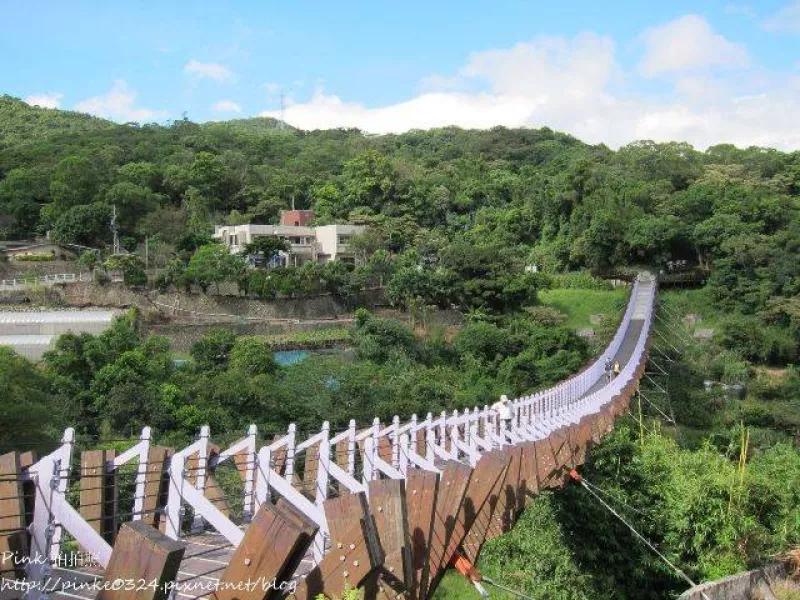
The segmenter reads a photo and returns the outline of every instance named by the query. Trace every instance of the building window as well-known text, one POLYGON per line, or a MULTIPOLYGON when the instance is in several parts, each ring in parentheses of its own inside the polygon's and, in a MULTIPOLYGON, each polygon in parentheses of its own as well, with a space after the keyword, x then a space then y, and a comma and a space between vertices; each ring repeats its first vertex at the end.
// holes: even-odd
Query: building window
POLYGON ((238 235, 230 235, 229 238, 229 245, 232 246, 238 246, 238 235))
POLYGON ((338 238, 338 243, 341 244, 346 244, 349 242, 350 236, 348 235, 339 235, 338 238))

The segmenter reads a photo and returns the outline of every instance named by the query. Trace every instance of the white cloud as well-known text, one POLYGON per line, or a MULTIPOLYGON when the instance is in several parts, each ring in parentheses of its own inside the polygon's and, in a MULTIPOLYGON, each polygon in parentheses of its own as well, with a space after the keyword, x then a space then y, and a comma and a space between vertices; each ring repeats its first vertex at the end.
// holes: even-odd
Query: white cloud
MULTIPOLYGON (((406 100, 389 105, 373 107, 318 89, 307 102, 288 102, 282 116, 292 125, 306 129, 355 127, 371 133, 403 132, 412 129, 453 125, 485 129, 496 125, 544 127, 565 131, 591 143, 604 143, 616 147, 640 139, 687 141, 700 148, 723 142, 794 149, 800 148, 800 124, 785 116, 800 113, 800 78, 784 73, 773 73, 755 67, 737 71, 709 70, 701 67, 745 65, 746 52, 708 30, 712 35, 690 38, 691 47, 717 51, 699 61, 683 57, 661 66, 667 91, 654 97, 634 90, 648 88, 646 78, 636 69, 626 72, 617 61, 614 43, 608 38, 589 33, 570 38, 543 37, 508 48, 475 53, 453 74, 437 75, 422 82, 424 91, 406 100)), ((280 111, 273 110, 262 115, 280 118, 280 111)))
POLYGON ((750 61, 749 54, 743 46, 731 42, 713 30, 705 19, 696 15, 687 15, 668 23, 646 30, 642 36, 646 49, 645 55, 639 65, 640 72, 644 75, 650 77, 666 73, 692 70, 710 67, 746 67, 750 61))
POLYGON ((221 100, 212 105, 212 110, 219 112, 236 112, 238 113, 242 111, 241 106, 235 102, 231 100, 221 100))
POLYGON ((50 93, 35 94, 25 97, 24 100, 27 104, 44 108, 50 108, 52 109, 59 108, 63 95, 64 94, 52 92, 50 93))
POLYGON ((125 80, 117 80, 110 91, 104 94, 88 98, 75 104, 75 110, 122 122, 136 121, 141 122, 149 121, 166 116, 164 112, 135 106, 137 94, 135 90, 130 89, 125 80))
POLYGON ((196 79, 209 79, 219 83, 225 83, 235 80, 235 74, 227 67, 221 64, 210 62, 206 63, 192 59, 184 67, 184 73, 196 79))
POLYGON ((800 1, 796 1, 789 3, 762 21, 761 25, 763 29, 770 31, 781 31, 793 33, 800 33, 800 1))

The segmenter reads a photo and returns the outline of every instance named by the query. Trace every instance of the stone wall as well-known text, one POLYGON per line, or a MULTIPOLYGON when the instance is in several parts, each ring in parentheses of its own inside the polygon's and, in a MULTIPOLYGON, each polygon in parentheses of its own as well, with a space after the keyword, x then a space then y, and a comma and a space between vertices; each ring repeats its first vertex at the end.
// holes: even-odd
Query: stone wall
POLYGON ((160 293, 156 291, 144 292, 133 291, 116 284, 100 285, 93 283, 77 283, 60 286, 65 304, 75 306, 137 307, 146 313, 157 313, 175 320, 187 319, 194 322, 198 320, 211 320, 215 321, 234 320, 245 318, 267 320, 295 320, 334 319, 347 312, 347 308, 329 295, 296 299, 281 299, 269 302, 237 296, 220 296, 195 293, 160 293))
POLYGON ((764 599, 772 597, 770 590, 770 583, 785 578, 786 572, 783 564, 774 564, 763 568, 735 575, 715 581, 698 585, 688 590, 681 595, 678 600, 747 600, 764 599))
POLYGON ((212 330, 222 328, 227 329, 238 335, 262 335, 288 333, 307 330, 335 328, 344 328, 352 326, 352 319, 343 319, 335 321, 318 321, 294 323, 244 322, 213 323, 203 322, 194 324, 190 323, 150 323, 145 325, 145 333, 164 336, 169 339, 171 348, 175 351, 188 352, 193 344, 212 330))
POLYGON ((52 261, 0 261, 0 279, 8 279, 21 278, 26 275, 31 274, 36 274, 37 276, 66 273, 77 273, 87 271, 79 266, 73 261, 54 260, 52 261))

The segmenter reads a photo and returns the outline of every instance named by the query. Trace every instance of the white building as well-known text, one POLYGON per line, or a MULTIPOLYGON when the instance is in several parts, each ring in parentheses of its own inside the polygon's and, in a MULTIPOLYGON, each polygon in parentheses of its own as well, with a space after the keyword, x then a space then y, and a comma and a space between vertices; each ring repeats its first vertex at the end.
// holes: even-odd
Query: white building
POLYGON ((248 224, 233 226, 216 226, 214 236, 229 248, 232 253, 239 253, 256 238, 265 236, 276 237, 286 240, 290 246, 288 252, 281 252, 276 264, 292 265, 296 266, 309 261, 324 262, 331 260, 338 260, 351 263, 355 261, 355 256, 349 245, 349 241, 353 236, 363 233, 367 227, 352 225, 300 226, 292 225, 261 225, 248 224))

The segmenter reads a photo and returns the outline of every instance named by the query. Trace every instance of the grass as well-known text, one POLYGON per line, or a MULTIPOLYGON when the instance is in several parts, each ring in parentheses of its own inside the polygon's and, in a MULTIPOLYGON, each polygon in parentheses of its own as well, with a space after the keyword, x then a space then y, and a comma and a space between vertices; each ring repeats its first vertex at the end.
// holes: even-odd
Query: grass
POLYGON ((581 289, 570 288, 568 289, 554 289, 539 291, 538 296, 542 304, 556 309, 568 317, 564 325, 576 330, 593 327, 590 321, 590 315, 599 314, 606 314, 615 324, 621 316, 628 296, 628 289, 620 288, 609 290, 581 289))
MULTIPOLYGON (((471 583, 464 577, 452 570, 448 570, 433 595, 432 600, 479 600, 480 596, 471 583)), ((484 588, 488 591, 490 599, 503 600, 514 597, 513 596, 497 590, 484 583, 484 588)))
POLYGON ((701 317, 701 321, 695 328, 706 328, 715 329, 725 312, 718 309, 706 288, 685 290, 672 290, 660 292, 658 297, 668 311, 681 319, 688 314, 696 314, 701 317))
POLYGON ((327 328, 321 329, 305 330, 301 331, 260 336, 264 339, 275 349, 310 349, 326 347, 333 345, 349 343, 351 339, 350 329, 346 328, 327 328))

